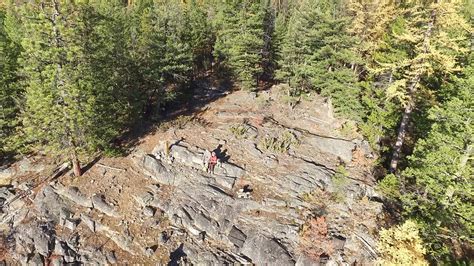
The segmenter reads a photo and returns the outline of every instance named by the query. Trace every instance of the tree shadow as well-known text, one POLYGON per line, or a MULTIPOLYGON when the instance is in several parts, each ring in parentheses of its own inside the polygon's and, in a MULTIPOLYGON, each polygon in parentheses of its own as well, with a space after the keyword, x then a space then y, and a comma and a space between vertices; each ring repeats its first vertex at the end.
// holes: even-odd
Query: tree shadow
POLYGON ((81 170, 83 174, 90 170, 96 163, 100 161, 101 158, 102 160, 102 156, 98 155, 100 156, 95 157, 94 160, 93 160, 83 167, 82 168, 81 170))
POLYGON ((230 79, 216 80, 214 76, 209 75, 194 79, 185 91, 176 99, 163 105, 164 110, 160 110, 159 116, 158 120, 144 118, 139 120, 131 127, 129 131, 119 138, 121 143, 125 143, 124 148, 129 151, 132 148, 140 143, 140 139, 147 135, 154 134, 159 128, 159 126, 165 123, 175 121, 182 116, 192 116, 191 120, 196 118, 207 110, 207 105, 227 95, 233 90, 234 86, 233 82, 230 79))

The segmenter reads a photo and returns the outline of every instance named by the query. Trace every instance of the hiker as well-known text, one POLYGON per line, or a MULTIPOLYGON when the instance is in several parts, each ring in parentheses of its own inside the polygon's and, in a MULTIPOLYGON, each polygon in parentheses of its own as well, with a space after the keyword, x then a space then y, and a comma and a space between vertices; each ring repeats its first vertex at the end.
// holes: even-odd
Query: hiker
POLYGON ((212 152, 211 155, 210 159, 209 157, 208 168, 208 172, 212 173, 213 175, 214 173, 214 169, 217 163, 218 159, 215 152, 212 152))

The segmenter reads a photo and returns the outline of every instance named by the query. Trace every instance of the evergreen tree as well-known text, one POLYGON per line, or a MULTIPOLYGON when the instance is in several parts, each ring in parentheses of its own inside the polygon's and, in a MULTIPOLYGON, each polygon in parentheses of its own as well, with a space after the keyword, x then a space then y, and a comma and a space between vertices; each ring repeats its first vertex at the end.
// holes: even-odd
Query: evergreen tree
POLYGON ((75 175, 81 175, 80 160, 81 156, 87 155, 106 145, 119 130, 118 125, 111 119, 115 110, 120 109, 115 105, 122 99, 117 99, 114 91, 107 82, 107 76, 114 76, 114 73, 96 72, 108 62, 102 62, 100 47, 107 46, 107 40, 100 39, 101 33, 101 27, 97 24, 95 11, 85 4, 80 3, 72 4, 57 0, 46 3, 28 3, 22 5, 22 21, 26 31, 25 37, 22 41, 23 51, 21 55, 21 73, 26 93, 26 103, 25 110, 22 114, 25 133, 30 141, 37 147, 54 154, 69 156, 72 161, 75 175))
POLYGON ((11 140, 14 134, 14 131, 19 122, 17 118, 20 106, 21 90, 17 83, 18 77, 16 74, 17 66, 18 68, 17 59, 21 48, 11 39, 7 32, 5 18, 6 20, 7 13, 5 9, 0 9, 0 158, 8 152, 12 150, 11 140))
POLYGON ((143 1, 133 6, 132 22, 131 31, 133 35, 130 42, 130 53, 138 74, 140 77, 138 85, 144 96, 145 102, 145 113, 151 113, 155 104, 157 105, 156 109, 159 109, 161 104, 174 98, 181 88, 189 82, 193 64, 193 52, 188 42, 186 42, 186 19, 182 6, 173 1, 143 1))
POLYGON ((407 216, 418 219, 422 222, 423 236, 429 244, 430 253, 436 259, 440 259, 450 253, 458 256, 465 256, 465 254, 456 254, 456 249, 461 249, 468 246, 474 231, 472 201, 472 196, 474 192, 474 170, 472 160, 474 152, 474 68, 472 65, 465 73, 465 78, 458 80, 455 85, 455 94, 451 99, 441 106, 436 106, 431 109, 429 118, 432 122, 432 126, 428 135, 417 142, 414 152, 409 158, 409 167, 401 173, 405 181, 404 184, 407 190, 402 198, 402 202, 407 216))
POLYGON ((280 63, 280 69, 277 73, 277 78, 288 83, 298 91, 313 89, 328 97, 332 98, 337 112, 356 119, 361 117, 362 108, 360 96, 360 88, 357 84, 357 75, 355 66, 361 61, 352 50, 355 41, 347 32, 348 21, 346 16, 340 9, 339 2, 327 1, 303 0, 293 12, 288 24, 287 33, 282 45, 282 59, 280 63))
POLYGON ((265 45, 264 36, 265 5, 259 1, 236 0, 229 3, 221 3, 217 20, 217 38, 214 50, 214 54, 216 58, 229 68, 237 80, 241 84, 243 88, 249 89, 257 87, 263 72, 262 62, 263 58, 263 50, 265 45))
POLYGON ((185 26, 185 40, 189 45, 192 50, 195 76, 199 70, 208 70, 212 61, 212 49, 214 42, 214 38, 212 28, 208 16, 205 11, 206 6, 197 2, 197 0, 190 0, 186 7, 186 14, 187 22, 185 26))

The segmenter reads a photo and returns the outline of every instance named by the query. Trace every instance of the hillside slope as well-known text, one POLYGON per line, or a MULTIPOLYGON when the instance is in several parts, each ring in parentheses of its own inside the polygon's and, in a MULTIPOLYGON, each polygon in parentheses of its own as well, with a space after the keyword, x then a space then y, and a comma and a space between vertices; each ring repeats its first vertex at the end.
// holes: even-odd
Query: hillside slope
POLYGON ((333 115, 330 107, 320 96, 312 96, 295 106, 289 105, 284 88, 274 87, 270 90, 257 93, 239 92, 226 93, 209 91, 220 96, 189 116, 182 116, 163 124, 153 132, 139 139, 127 157, 103 158, 93 163, 83 176, 74 179, 69 173, 40 182, 49 176, 51 167, 30 166, 21 168, 25 160, 1 172, 6 179, 17 180, 13 185, 0 187, 0 196, 4 201, 0 220, 5 238, 3 245, 7 262, 27 264, 51 263, 55 265, 72 262, 108 264, 139 263, 147 264, 158 263, 244 263, 289 265, 296 264, 303 265, 332 262, 347 264, 357 263, 370 264, 376 259, 375 240, 382 206, 373 188, 374 180, 371 175, 372 155, 366 143, 333 115), (204 163, 209 152, 215 150, 220 160, 214 174, 206 173, 204 163))

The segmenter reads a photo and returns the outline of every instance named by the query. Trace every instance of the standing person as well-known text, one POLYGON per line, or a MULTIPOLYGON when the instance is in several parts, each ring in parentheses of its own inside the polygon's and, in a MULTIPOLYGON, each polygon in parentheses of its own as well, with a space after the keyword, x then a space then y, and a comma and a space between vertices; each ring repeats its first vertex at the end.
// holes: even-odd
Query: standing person
POLYGON ((213 174, 214 174, 214 170, 215 166, 217 163, 218 159, 215 152, 213 152, 212 151, 211 156, 209 160, 208 167, 208 172, 212 173, 213 174))

